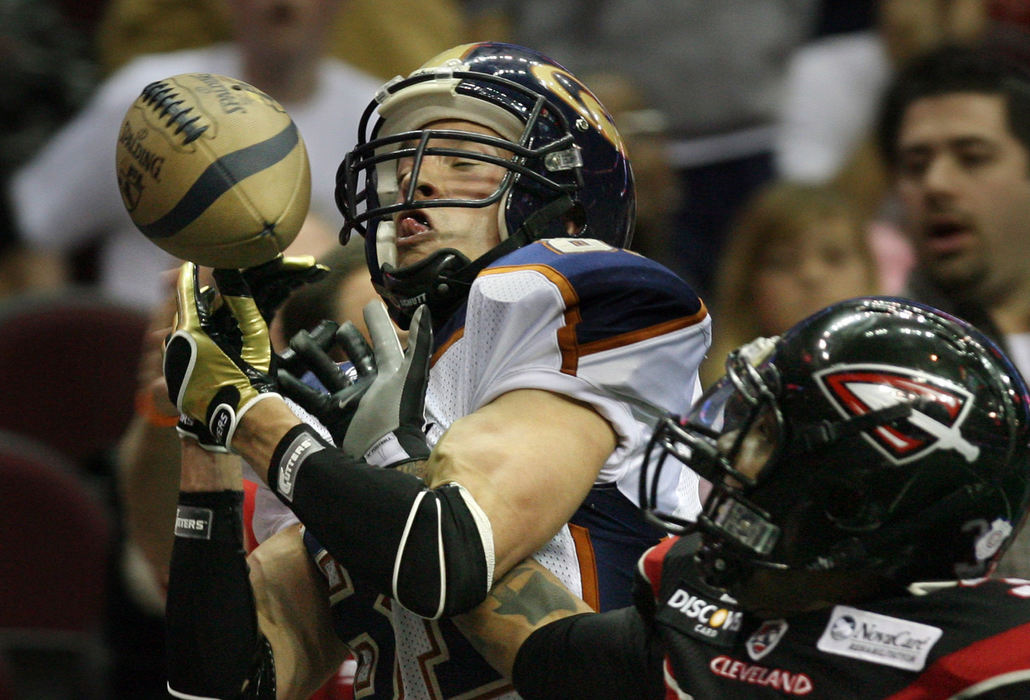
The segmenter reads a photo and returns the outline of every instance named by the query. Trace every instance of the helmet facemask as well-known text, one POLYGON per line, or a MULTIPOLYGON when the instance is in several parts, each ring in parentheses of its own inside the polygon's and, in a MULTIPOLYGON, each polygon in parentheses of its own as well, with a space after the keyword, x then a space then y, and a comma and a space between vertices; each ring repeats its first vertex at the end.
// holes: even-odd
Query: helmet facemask
POLYGON ((363 135, 374 111, 382 115, 369 139, 347 155, 338 173, 337 200, 346 221, 340 237, 345 241, 354 230, 374 242, 374 258, 378 268, 372 276, 380 292, 414 311, 417 304, 429 301, 419 290, 428 287, 428 297, 441 292, 431 285, 442 282, 447 288, 442 294, 457 292, 460 300, 475 274, 499 256, 539 238, 568 235, 566 222, 575 216, 572 195, 582 184, 582 160, 564 115, 547 100, 504 78, 465 71, 439 71, 419 74, 386 86, 366 111, 361 128, 363 135), (397 269, 395 218, 397 213, 445 207, 482 208, 497 204, 501 245, 473 262, 456 249, 440 249, 418 264, 397 269), (473 199, 453 198, 428 199, 417 196, 423 159, 440 156, 458 157, 504 167, 507 172, 490 195, 473 199), (517 116, 490 102, 455 92, 465 79, 516 95, 514 102, 525 112, 517 116), (495 131, 499 136, 459 130, 432 128, 432 123, 447 120, 473 121, 495 131), (407 158, 414 162, 403 192, 398 185, 398 164, 407 158), (461 148, 459 142, 484 144, 504 152, 503 156, 461 148), (448 279, 436 280, 442 270, 448 279))
POLYGON ((777 403, 778 381, 773 366, 764 361, 775 347, 775 339, 760 338, 730 354, 726 362, 726 375, 703 395, 682 422, 670 417, 661 422, 648 447, 647 459, 653 479, 641 478, 641 502, 649 505, 657 502, 655 487, 666 459, 672 458, 691 468, 711 485, 696 523, 692 523, 648 508, 648 517, 662 527, 679 535, 698 530, 703 535, 699 561, 702 574, 711 585, 726 587, 732 580, 746 576, 744 569, 756 566, 779 569, 784 566, 769 560, 782 532, 766 510, 749 499, 748 494, 768 478, 782 452, 784 423, 777 403))

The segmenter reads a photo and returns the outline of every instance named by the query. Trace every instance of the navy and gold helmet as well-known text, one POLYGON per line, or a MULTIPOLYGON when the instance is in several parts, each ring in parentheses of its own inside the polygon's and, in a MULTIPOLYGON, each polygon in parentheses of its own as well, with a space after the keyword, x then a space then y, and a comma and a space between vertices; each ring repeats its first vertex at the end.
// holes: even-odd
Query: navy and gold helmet
POLYGON ((781 337, 754 341, 728 356, 725 377, 707 391, 684 419, 665 419, 651 440, 651 474, 641 481, 642 502, 665 528, 680 532, 695 528, 701 532, 700 566, 710 580, 729 589, 756 569, 870 570, 898 583, 980 577, 990 572, 1020 527, 1030 502, 1030 398, 1020 373, 989 339, 967 323, 924 305, 892 298, 868 297, 837 303, 799 323, 781 337), (652 484, 667 458, 682 461, 713 484, 696 525, 655 511, 652 484))
POLYGON ((344 217, 343 242, 354 232, 364 236, 372 280, 397 320, 405 326, 416 306, 427 302, 439 323, 464 301, 473 278, 489 263, 512 250, 542 238, 577 236, 598 239, 617 247, 629 246, 635 211, 633 180, 623 143, 611 119, 594 95, 561 65, 531 49, 500 43, 478 43, 460 46, 436 56, 406 78, 394 78, 379 91, 360 122, 357 146, 348 154, 338 170, 336 200, 344 217), (471 261, 455 249, 440 250, 414 265, 397 269, 393 214, 403 211, 436 207, 484 207, 500 201, 501 244, 479 258, 471 261), (514 154, 510 159, 462 150, 461 156, 504 166, 508 171, 493 194, 479 199, 416 199, 417 171, 404 192, 399 192, 396 175, 399 158, 414 159, 416 169, 424 155, 457 155, 455 148, 446 148, 447 140, 486 143, 514 154), (422 128, 429 123, 449 119, 468 120, 492 129, 502 137, 422 128), (570 235, 568 222, 574 223, 575 233, 570 235))

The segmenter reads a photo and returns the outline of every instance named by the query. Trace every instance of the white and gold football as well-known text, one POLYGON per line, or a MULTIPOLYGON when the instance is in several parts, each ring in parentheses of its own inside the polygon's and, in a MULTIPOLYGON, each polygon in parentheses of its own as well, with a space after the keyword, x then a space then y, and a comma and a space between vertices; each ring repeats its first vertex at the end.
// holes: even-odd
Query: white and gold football
POLYGON ((183 260, 218 268, 248 268, 276 258, 295 239, 310 206, 310 168, 305 144, 294 122, 277 101, 244 81, 209 73, 186 73, 148 84, 129 108, 118 132, 116 160, 117 178, 124 205, 139 230, 163 250, 183 260))

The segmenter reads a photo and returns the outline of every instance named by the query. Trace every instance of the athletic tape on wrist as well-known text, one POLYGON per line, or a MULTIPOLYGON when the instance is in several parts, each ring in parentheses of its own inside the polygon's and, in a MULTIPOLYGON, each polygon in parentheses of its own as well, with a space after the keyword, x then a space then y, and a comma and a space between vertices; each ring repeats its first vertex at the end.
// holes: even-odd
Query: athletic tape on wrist
POLYGON ((174 533, 177 538, 243 544, 243 505, 244 495, 242 491, 226 490, 214 492, 180 492, 179 503, 177 507, 174 533))

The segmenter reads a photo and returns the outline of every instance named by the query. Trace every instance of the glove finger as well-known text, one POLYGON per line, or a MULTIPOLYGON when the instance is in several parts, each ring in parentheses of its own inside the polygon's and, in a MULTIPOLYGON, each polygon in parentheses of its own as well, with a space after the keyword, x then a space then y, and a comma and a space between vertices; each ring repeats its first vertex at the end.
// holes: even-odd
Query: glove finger
POLYGON ((302 329, 290 341, 290 347, 303 362, 304 366, 310 369, 327 390, 331 393, 341 390, 350 384, 344 373, 322 348, 318 346, 310 334, 302 329))
MULTIPOLYGON (((310 331, 310 336, 317 346, 327 352, 331 347, 339 324, 329 320, 323 320, 310 331)), ((285 369, 300 377, 306 369, 301 359, 293 349, 288 347, 279 357, 278 366, 285 369)))
POLYGON ((428 382, 429 370, 433 344, 433 335, 430 312, 426 305, 422 305, 414 312, 409 329, 409 337, 404 361, 407 366, 404 374, 406 378, 402 392, 401 407, 409 406, 417 414, 421 414, 424 403, 425 390, 428 382))
POLYGON ((372 349, 368 344, 365 338, 352 322, 347 322, 338 328, 335 335, 335 339, 342 349, 360 377, 375 375, 377 367, 375 357, 372 349))
POLYGON ((180 268, 176 289, 177 299, 177 306, 176 329, 197 330, 201 328, 204 319, 203 306, 201 299, 201 292, 198 288, 197 267, 194 263, 188 262, 183 264, 180 268))
POLYGON ((378 371, 385 374, 392 373, 400 367, 403 357, 403 350, 395 328, 384 303, 379 299, 369 302, 363 309, 363 316, 374 346, 374 357, 378 371))
POLYGON ((326 319, 319 322, 310 332, 312 338, 318 347, 327 352, 329 351, 333 344, 335 339, 335 335, 340 325, 333 321, 326 319))
POLYGON ((313 256, 301 256, 285 257, 281 255, 264 264, 243 270, 242 274, 266 322, 270 321, 276 311, 289 296, 293 290, 303 285, 319 281, 328 274, 329 268, 316 262, 313 256))
POLYGON ((215 280, 224 301, 235 319, 242 336, 243 343, 240 357, 246 363, 264 372, 270 372, 271 350, 268 327, 250 293, 249 287, 239 270, 218 269, 214 271, 215 280))
POLYGON ((324 407, 325 394, 302 382, 291 373, 286 371, 280 371, 277 377, 280 393, 289 398, 310 413, 317 416, 324 407))
POLYGON ((317 262, 312 255, 284 257, 282 268, 283 274, 298 285, 304 283, 309 283, 323 279, 331 270, 325 265, 317 262))

